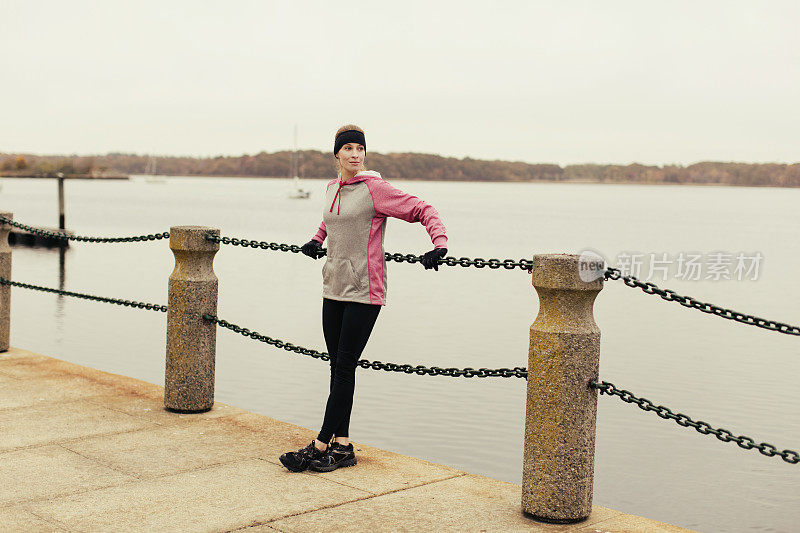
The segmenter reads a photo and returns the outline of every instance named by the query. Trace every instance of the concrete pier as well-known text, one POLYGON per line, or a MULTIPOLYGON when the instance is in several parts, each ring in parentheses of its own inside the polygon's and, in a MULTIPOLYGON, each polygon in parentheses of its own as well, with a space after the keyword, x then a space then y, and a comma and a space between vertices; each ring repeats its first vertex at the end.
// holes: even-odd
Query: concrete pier
POLYGON ((96 370, 12 347, 0 359, 0 531, 130 531, 267 532, 278 531, 456 531, 615 532, 675 532, 688 530, 595 505, 584 522, 565 525, 540 524, 524 515, 520 506, 522 487, 354 442, 359 465, 326 473, 289 473, 278 461, 279 454, 308 444, 317 432, 216 402, 211 410, 198 414, 178 414, 163 408, 164 387, 96 370))

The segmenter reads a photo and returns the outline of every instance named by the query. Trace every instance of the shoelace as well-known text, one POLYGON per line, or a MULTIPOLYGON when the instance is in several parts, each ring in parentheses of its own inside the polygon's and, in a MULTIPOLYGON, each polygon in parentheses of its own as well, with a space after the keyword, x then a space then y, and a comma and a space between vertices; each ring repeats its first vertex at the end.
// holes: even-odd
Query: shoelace
POLYGON ((325 462, 329 465, 338 460, 343 460, 350 454, 352 450, 343 446, 338 446, 329 448, 330 451, 324 457, 320 459, 325 462))
MULTIPOLYGON (((314 452, 317 451, 315 444, 313 441, 311 443, 297 452, 297 454, 308 459, 314 459, 314 452)), ((319 453, 324 453, 323 451, 319 453)))

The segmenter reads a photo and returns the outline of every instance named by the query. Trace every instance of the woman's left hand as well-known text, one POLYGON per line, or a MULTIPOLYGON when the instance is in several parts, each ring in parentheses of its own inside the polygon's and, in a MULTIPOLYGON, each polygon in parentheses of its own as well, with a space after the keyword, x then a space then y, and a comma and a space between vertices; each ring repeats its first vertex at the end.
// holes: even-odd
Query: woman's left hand
POLYGON ((432 268, 438 272, 438 263, 439 259, 444 257, 447 253, 447 248, 436 248, 426 253, 425 253, 421 260, 421 262, 426 269, 432 268))

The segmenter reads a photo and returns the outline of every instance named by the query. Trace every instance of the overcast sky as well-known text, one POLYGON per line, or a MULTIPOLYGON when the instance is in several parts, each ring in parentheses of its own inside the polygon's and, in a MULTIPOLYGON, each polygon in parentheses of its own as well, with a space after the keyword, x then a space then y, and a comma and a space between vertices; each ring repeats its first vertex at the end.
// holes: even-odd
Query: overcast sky
POLYGON ((608 1, 304 2, 237 1, 1 1, 0 6, 0 152, 100 154, 112 151, 177 155, 233 155, 291 149, 295 123, 300 149, 331 150, 336 128, 351 121, 366 129, 368 151, 437 153, 448 156, 567 164, 584 162, 666 164, 702 161, 800 162, 800 1, 608 1))

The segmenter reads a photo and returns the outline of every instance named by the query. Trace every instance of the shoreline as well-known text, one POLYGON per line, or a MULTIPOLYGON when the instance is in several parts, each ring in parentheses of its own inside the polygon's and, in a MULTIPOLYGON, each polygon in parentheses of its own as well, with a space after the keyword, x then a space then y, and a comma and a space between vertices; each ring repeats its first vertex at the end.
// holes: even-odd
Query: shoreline
MULTIPOLYGON (((754 188, 800 189, 800 187, 769 185, 751 185, 715 183, 695 183, 689 182, 685 183, 665 182, 609 181, 575 179, 567 180, 501 180, 481 179, 459 180, 425 179, 417 179, 398 177, 393 177, 392 180, 396 180, 416 182, 459 183, 488 183, 541 184, 591 184, 614 185, 654 185, 687 186, 731 187, 754 188)), ((281 176, 226 175, 176 175, 160 174, 157 176, 171 178, 217 178, 282 179, 291 181, 293 178, 281 176)), ((334 179, 332 177, 301 177, 300 181, 321 181, 334 179)), ((149 176, 144 174, 130 174, 131 178, 149 176)))
MULTIPOLYGON (((775 189, 800 189, 800 186, 785 186, 765 184, 761 185, 732 184, 709 182, 705 183, 689 182, 682 183, 670 182, 607 181, 584 179, 554 180, 508 180, 474 179, 467 180, 417 179, 396 177, 392 180, 419 182, 466 183, 494 183, 557 184, 590 184, 613 185, 633 185, 650 186, 654 185, 675 186, 706 187, 770 188, 775 189)), ((294 178, 278 176, 235 175, 231 174, 221 175, 182 175, 156 174, 157 177, 185 179, 201 178, 210 179, 241 178, 254 179, 282 179, 290 181, 294 178)), ((106 181, 131 181, 135 178, 145 178, 152 175, 144 174, 131 174, 126 177, 65 177, 65 179, 79 179, 85 181, 101 180, 106 181)), ((0 179, 22 179, 41 180, 58 179, 50 177, 25 175, 27 176, 0 175, 0 179)), ((330 177, 304 177, 299 180, 312 181, 321 181, 334 179, 330 177)))

